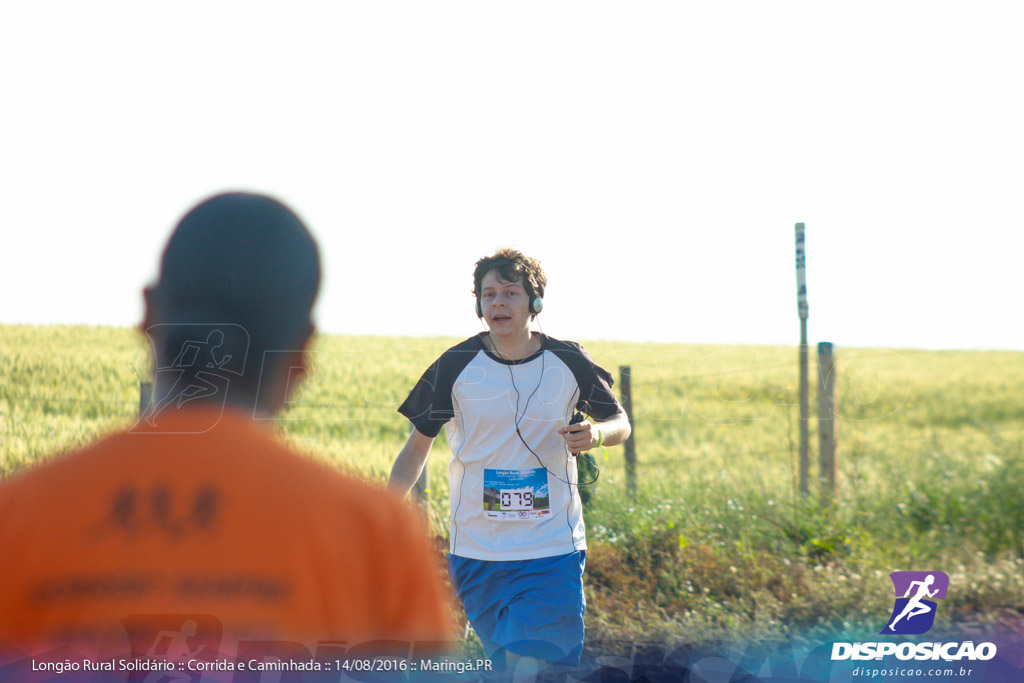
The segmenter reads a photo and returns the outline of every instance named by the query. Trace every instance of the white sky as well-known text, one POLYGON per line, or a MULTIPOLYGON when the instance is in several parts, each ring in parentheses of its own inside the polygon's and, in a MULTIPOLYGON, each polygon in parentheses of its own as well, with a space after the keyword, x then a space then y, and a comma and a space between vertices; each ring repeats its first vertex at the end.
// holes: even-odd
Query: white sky
POLYGON ((317 317, 326 332, 467 336, 479 330, 470 293, 473 262, 501 245, 515 245, 541 260, 550 279, 542 327, 561 338, 736 343, 798 343, 793 223, 806 222, 811 342, 826 340, 841 346, 1024 349, 1020 310, 1024 245, 1024 4, 1017 2, 459 2, 248 2, 30 2, 0 4, 0 322, 135 324, 141 315, 141 287, 155 276, 161 246, 180 215, 199 199, 226 188, 268 191, 289 203, 305 218, 320 241, 327 275, 317 317))

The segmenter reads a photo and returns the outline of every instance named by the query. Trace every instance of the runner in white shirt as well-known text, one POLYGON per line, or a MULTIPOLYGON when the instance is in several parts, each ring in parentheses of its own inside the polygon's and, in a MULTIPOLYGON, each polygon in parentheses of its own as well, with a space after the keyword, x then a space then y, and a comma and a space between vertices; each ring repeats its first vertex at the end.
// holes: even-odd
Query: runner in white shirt
POLYGON ((434 438, 446 424, 452 453, 449 469, 451 524, 449 566, 453 584, 473 626, 496 666, 516 671, 519 658, 532 658, 537 668, 552 662, 576 666, 582 650, 584 601, 582 583, 586 544, 575 455, 597 447, 620 444, 631 434, 628 419, 611 390, 612 377, 576 343, 557 340, 530 330, 530 324, 542 308, 546 279, 539 263, 515 250, 504 249, 477 262, 473 280, 478 314, 489 329, 447 350, 426 371, 399 410, 415 427, 395 462, 388 487, 405 497, 422 471, 434 438), (595 420, 568 424, 578 409, 595 420))

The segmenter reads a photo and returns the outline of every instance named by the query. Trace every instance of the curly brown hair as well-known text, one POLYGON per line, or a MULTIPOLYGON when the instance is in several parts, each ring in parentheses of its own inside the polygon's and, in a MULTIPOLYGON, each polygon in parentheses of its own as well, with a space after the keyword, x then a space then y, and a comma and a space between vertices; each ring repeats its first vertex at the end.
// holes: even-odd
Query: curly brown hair
POLYGON ((483 279, 488 272, 496 270, 503 281, 508 282, 517 282, 521 281, 530 301, 538 297, 543 298, 546 284, 546 277, 538 260, 526 256, 520 251, 510 248, 502 248, 490 256, 482 258, 476 262, 474 273, 474 295, 479 300, 481 293, 483 279))

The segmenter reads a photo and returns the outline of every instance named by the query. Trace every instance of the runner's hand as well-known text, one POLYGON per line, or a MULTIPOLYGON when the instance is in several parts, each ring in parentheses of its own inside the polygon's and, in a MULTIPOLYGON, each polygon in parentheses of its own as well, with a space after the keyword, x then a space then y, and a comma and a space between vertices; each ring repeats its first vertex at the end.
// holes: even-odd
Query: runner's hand
POLYGON ((598 441, 597 431, 593 424, 585 420, 582 422, 566 425, 557 432, 564 437, 568 449, 572 454, 576 455, 582 452, 586 452, 595 447, 598 441))

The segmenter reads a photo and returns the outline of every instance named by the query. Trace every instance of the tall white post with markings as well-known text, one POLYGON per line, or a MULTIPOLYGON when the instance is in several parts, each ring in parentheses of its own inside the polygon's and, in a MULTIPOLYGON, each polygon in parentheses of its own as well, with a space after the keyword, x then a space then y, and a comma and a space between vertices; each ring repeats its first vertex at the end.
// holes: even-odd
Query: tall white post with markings
POLYGON ((805 223, 795 223, 795 230, 798 311, 801 327, 799 352, 800 374, 800 403, 799 407, 800 427, 799 464, 800 469, 799 480, 800 493, 805 496, 809 493, 808 484, 809 457, 808 452, 809 431, 808 360, 808 350, 807 329, 808 309, 806 279, 805 223))

